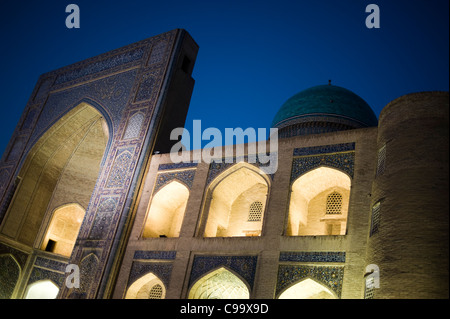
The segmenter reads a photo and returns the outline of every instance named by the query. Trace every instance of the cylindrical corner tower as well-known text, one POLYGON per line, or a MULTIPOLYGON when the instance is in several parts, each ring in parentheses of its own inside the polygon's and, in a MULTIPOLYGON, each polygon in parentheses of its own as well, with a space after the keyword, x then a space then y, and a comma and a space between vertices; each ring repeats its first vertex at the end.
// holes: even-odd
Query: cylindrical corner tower
POLYGON ((368 269, 379 270, 375 279, 375 287, 371 289, 366 286, 366 294, 377 298, 448 298, 449 210, 448 184, 449 176, 449 92, 422 92, 403 96, 389 103, 382 111, 379 118, 378 142, 378 158, 376 172, 372 190, 372 210, 370 216, 370 227, 368 237, 367 260, 368 269))

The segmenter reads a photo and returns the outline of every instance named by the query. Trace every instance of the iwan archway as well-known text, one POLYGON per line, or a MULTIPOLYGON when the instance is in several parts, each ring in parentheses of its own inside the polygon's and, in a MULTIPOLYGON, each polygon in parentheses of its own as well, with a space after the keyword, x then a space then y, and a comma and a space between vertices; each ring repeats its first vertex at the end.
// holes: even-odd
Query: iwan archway
POLYGON ((241 162, 233 166, 221 174, 212 182, 208 188, 203 213, 203 226, 200 230, 204 237, 230 237, 253 236, 261 236, 267 199, 270 187, 270 178, 256 167, 246 163, 241 162))
MULTIPOLYGON (((44 250, 48 246, 43 242, 48 239, 45 235, 48 231, 54 213, 59 208, 69 204, 82 210, 86 210, 96 183, 104 155, 110 140, 111 130, 105 117, 95 108, 88 104, 83 102, 68 112, 56 122, 41 136, 28 153, 18 174, 19 184, 9 206, 0 233, 31 247, 44 250)), ((64 249, 62 255, 70 256, 70 250, 64 249)), ((82 219, 82 214, 78 214, 77 220, 82 219)), ((55 242, 56 248, 59 242, 55 242)))

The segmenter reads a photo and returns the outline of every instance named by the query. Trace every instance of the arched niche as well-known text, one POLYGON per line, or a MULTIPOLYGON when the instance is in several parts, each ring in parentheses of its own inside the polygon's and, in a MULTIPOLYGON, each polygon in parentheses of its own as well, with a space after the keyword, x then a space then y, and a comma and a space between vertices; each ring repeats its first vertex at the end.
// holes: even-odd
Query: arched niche
POLYGON ((195 282, 189 292, 188 299, 250 299, 250 292, 246 283, 234 273, 223 267, 222 267, 206 274, 195 282))
POLYGON ((155 275, 153 273, 149 273, 144 275, 133 282, 127 290, 125 297, 125 299, 165 299, 166 289, 164 283, 155 275))
POLYGON ((337 299, 336 294, 332 290, 320 283, 310 278, 306 278, 301 281, 294 284, 285 290, 279 295, 278 299, 337 299))
POLYGON ((206 201, 204 205, 204 213, 206 217, 204 229, 204 237, 221 237, 260 236, 262 231, 264 215, 270 184, 269 178, 264 173, 254 166, 244 163, 238 163, 217 177, 208 187, 206 201), (258 217, 255 219, 255 206, 258 210, 258 217))
POLYGON ((110 128, 109 123, 98 110, 88 104, 83 102, 65 114, 46 131, 33 146, 28 153, 18 174, 21 181, 11 202, 1 228, 2 233, 26 245, 40 247, 42 239, 49 223, 54 209, 67 203, 76 202, 83 206, 87 207, 97 180, 104 154, 110 139, 110 128))
POLYGON ((346 228, 351 184, 351 180, 349 176, 337 169, 321 166, 302 175, 293 182, 291 188, 286 235, 291 236, 341 235, 346 235, 346 228))
POLYGON ((86 211, 79 205, 75 203, 71 203, 60 207, 55 210, 41 246, 42 251, 43 250, 70 257, 86 211))
POLYGON ((56 299, 57 296, 59 292, 59 288, 53 281, 49 280, 43 280, 32 283, 28 286, 26 290, 24 299, 56 299))
POLYGON ((183 184, 174 180, 160 189, 158 191, 154 196, 149 207, 142 237, 146 238, 157 237, 163 236, 166 237, 178 237, 179 235, 189 195, 189 189, 183 184))

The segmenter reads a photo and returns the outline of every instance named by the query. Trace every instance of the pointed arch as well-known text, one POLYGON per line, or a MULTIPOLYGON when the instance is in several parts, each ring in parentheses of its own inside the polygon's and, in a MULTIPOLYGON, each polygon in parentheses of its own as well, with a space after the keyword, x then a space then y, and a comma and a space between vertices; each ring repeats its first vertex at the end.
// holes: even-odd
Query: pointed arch
POLYGON ((147 211, 146 221, 144 227, 142 237, 146 238, 163 236, 168 237, 178 237, 179 235, 189 196, 189 190, 185 184, 177 180, 173 180, 159 189, 153 197, 147 211))
POLYGON ((24 299, 56 299, 59 292, 59 287, 51 280, 47 279, 43 280, 37 281, 29 285, 26 290, 24 299))
POLYGON ((164 284, 160 278, 151 272, 142 276, 133 282, 129 287, 126 292, 125 299, 164 299, 166 294, 166 288, 164 284))
POLYGON ((324 166, 320 166, 301 175, 291 184, 291 188, 286 231, 286 235, 291 236, 339 235, 345 235, 351 186, 351 179, 349 175, 337 169, 324 166), (339 213, 327 214, 327 204, 329 204, 329 195, 338 193, 340 197, 339 213))
POLYGON ((278 299, 336 299, 338 298, 334 292, 323 284, 310 277, 307 277, 295 283, 288 287, 279 294, 278 299))
POLYGON ((85 215, 85 209, 77 203, 71 203, 60 206, 54 210, 42 244, 40 249, 69 257, 70 257, 83 220, 85 215))
POLYGON ((188 299, 250 299, 250 292, 248 284, 238 275, 231 270, 225 267, 221 267, 207 273, 197 280, 192 286, 189 292, 188 299))
POLYGON ((95 107, 83 102, 64 115, 43 133, 28 152, 19 171, 20 182, 7 211, 0 230, 4 234, 24 244, 38 248, 55 208, 70 202, 79 202, 82 206, 87 207, 98 177, 108 144, 112 137, 109 130, 109 126, 101 113, 95 107))
POLYGON ((208 187, 204 204, 202 226, 200 230, 204 237, 222 237, 245 236, 260 236, 262 232, 264 213, 268 198, 270 186, 270 178, 258 168, 247 163, 241 162, 231 167, 219 175, 212 181, 208 187), (252 208, 252 204, 256 202, 262 203, 261 212, 261 218, 254 220, 249 219, 249 215, 252 208))

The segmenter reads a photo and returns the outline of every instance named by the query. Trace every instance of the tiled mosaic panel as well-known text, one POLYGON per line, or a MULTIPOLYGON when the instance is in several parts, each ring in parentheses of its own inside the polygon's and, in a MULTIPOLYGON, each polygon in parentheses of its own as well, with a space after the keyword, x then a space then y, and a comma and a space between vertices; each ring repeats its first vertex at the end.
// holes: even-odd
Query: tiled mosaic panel
POLYGON ((107 196, 109 197, 104 197, 100 200, 97 211, 92 228, 90 232, 89 239, 106 239, 116 208, 118 204, 119 198, 117 197, 111 197, 107 196))
POLYGON ((164 59, 168 44, 167 41, 163 40, 153 45, 150 57, 148 63, 148 65, 159 63, 163 61, 164 59))
POLYGON ((279 265, 277 282, 276 293, 278 297, 280 293, 292 285, 301 281, 307 278, 313 279, 321 283, 336 293, 336 294, 340 299, 342 290, 344 271, 344 266, 321 266, 299 265, 279 265))
POLYGON ((171 274, 173 266, 173 262, 153 262, 149 261, 133 261, 131 269, 127 287, 128 287, 135 281, 141 277, 149 273, 152 273, 160 279, 164 284, 167 288, 169 284, 171 274))
POLYGON ((106 188, 123 188, 125 180, 128 175, 130 171, 130 167, 132 162, 134 148, 130 147, 117 152, 115 160, 110 173, 106 184, 106 188))
POLYGON ((13 293, 18 280, 20 275, 20 269, 18 265, 14 260, 12 256, 8 254, 0 255, 0 299, 10 299, 13 293))
MULTIPOLYGON (((219 162, 212 161, 210 165, 206 185, 208 185, 215 178, 224 171, 240 162, 240 158, 233 157, 228 159, 224 158, 219 162)), ((242 161, 248 163, 257 167, 264 171, 264 166, 269 166, 271 162, 265 163, 261 163, 259 155, 252 155, 249 160, 249 156, 245 155, 242 159, 242 161)), ((277 153, 272 153, 270 160, 272 161, 277 159, 277 153)), ((273 173, 268 175, 273 179, 273 173)))
POLYGON ((295 156, 305 156, 309 155, 326 154, 340 152, 344 152, 351 151, 355 150, 355 143, 341 143, 343 144, 338 144, 326 145, 309 147, 299 148, 295 148, 293 152, 294 157, 295 156))
POLYGON ((158 169, 159 170, 169 170, 186 168, 197 167, 199 163, 193 162, 190 163, 171 163, 159 164, 158 169))
POLYGON ((123 109, 126 104, 135 80, 137 69, 125 72, 68 89, 63 91, 50 94, 40 115, 32 134, 27 151, 34 145, 39 138, 51 125, 57 121, 72 108, 78 105, 83 101, 91 105, 98 106, 105 109, 111 118, 113 132, 117 132, 119 127, 119 123, 122 116, 123 109))
POLYGON ((6 159, 6 162, 15 160, 19 158, 24 147, 26 142, 26 137, 22 136, 16 138, 12 147, 6 159))
POLYGON ((149 73, 151 74, 144 74, 142 77, 134 102, 141 102, 149 100, 151 97, 155 87, 157 75, 153 74, 149 73))
POLYGON ((134 114, 128 121, 126 129, 124 135, 123 139, 130 139, 138 137, 141 129, 142 128, 142 124, 144 120, 144 114, 139 112, 139 113, 134 114))
POLYGON ((138 259, 150 259, 169 260, 174 260, 176 256, 176 251, 135 251, 133 259, 137 260, 138 259))
POLYGON ((55 284, 61 289, 63 286, 65 282, 65 274, 47 269, 42 268, 38 267, 33 267, 30 277, 28 281, 27 285, 30 285, 38 281, 45 280, 50 280, 55 284))
POLYGON ((302 262, 340 262, 344 263, 346 258, 346 252, 281 252, 279 257, 279 261, 302 262))
POLYGON ((145 47, 141 46, 132 50, 106 58, 100 61, 88 64, 72 70, 70 70, 58 76, 54 84, 60 84, 78 79, 86 76, 113 68, 131 62, 139 60, 142 58, 145 52, 145 47))
POLYGON ((196 170, 192 170, 187 170, 165 173, 161 173, 157 175, 157 178, 155 186, 154 193, 155 193, 161 188, 165 185, 174 180, 176 180, 180 181, 184 184, 190 189, 191 189, 192 185, 195 175, 196 170))
POLYGON ((354 170, 355 152, 350 152, 348 153, 326 154, 321 155, 304 157, 294 158, 293 163, 291 175, 291 183, 295 181, 298 177, 306 173, 311 170, 322 166, 334 168, 341 170, 348 174, 353 179, 354 170))
POLYGON ((196 281, 204 275, 209 272, 216 269, 223 267, 227 268, 233 271, 238 274, 244 279, 245 279, 251 288, 253 287, 255 277, 257 261, 257 256, 195 256, 192 267, 191 274, 189 282, 189 287, 196 281))

